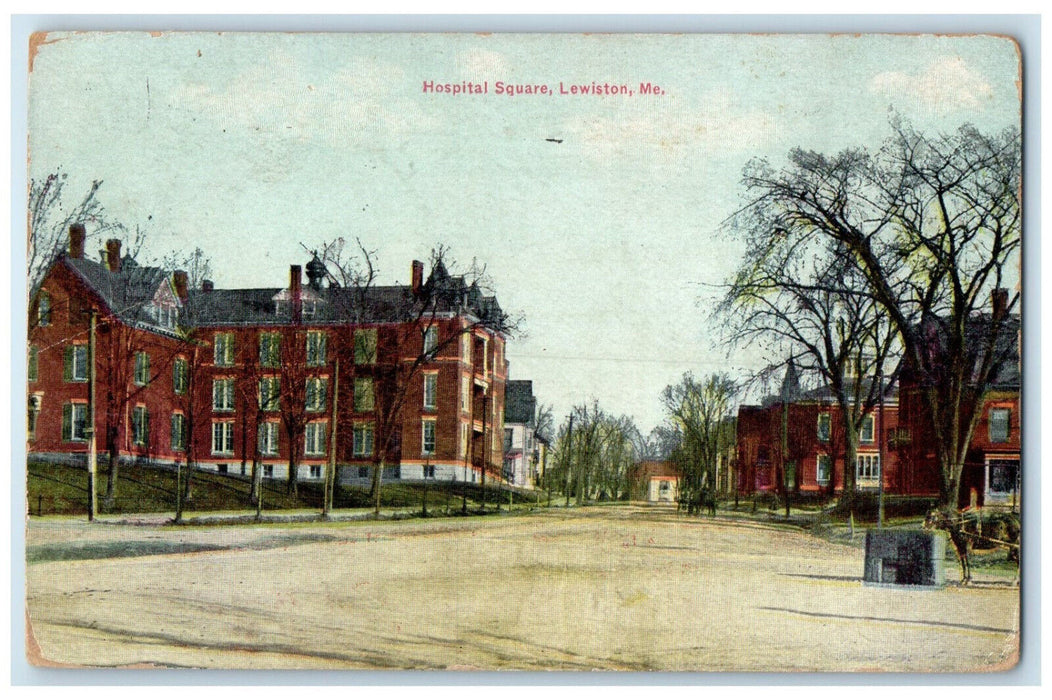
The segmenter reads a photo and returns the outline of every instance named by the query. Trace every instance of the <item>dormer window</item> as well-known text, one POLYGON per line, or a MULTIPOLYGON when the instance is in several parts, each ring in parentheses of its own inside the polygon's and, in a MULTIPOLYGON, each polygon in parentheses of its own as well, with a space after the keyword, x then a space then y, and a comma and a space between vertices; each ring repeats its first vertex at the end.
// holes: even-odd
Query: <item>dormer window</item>
POLYGON ((287 316, 289 313, 289 302, 286 300, 275 300, 275 314, 278 316, 287 316))

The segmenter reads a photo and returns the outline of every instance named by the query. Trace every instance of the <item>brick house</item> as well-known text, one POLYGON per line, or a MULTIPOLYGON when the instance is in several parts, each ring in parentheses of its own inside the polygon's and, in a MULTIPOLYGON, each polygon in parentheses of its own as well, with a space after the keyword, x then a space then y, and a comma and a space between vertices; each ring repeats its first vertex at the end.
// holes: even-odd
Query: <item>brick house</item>
POLYGON ((299 265, 292 265, 287 288, 217 289, 206 279, 198 289, 189 289, 186 274, 139 266, 119 256, 120 242, 111 241, 101 263, 85 258, 83 227, 72 227, 69 251, 50 268, 30 308, 29 355, 29 454, 59 460, 87 452, 89 310, 98 313, 96 426, 101 455, 104 435, 116 430, 117 457, 169 464, 193 459, 199 468, 244 475, 258 458, 266 478, 287 478, 290 458, 295 458, 299 480, 321 480, 330 451, 334 368, 339 365, 335 450, 342 482, 367 482, 372 465, 384 457, 386 478, 478 480, 484 464, 492 478, 501 476, 504 399, 507 368, 502 312, 496 300, 437 264, 425 282, 422 263, 413 261, 411 285, 347 289, 334 283, 317 257, 308 263, 306 286, 299 265), (127 397, 103 411, 106 396, 127 397))
POLYGON ((831 497, 843 490, 845 469, 853 469, 858 490, 878 490, 882 471, 886 493, 902 493, 903 476, 897 454, 885 449, 881 470, 880 435, 894 435, 898 428, 897 396, 893 392, 886 398, 883 408, 875 407, 862 421, 855 465, 846 465, 843 433, 838 405, 827 388, 803 391, 790 375, 792 367, 787 370, 787 379, 779 395, 770 397, 760 405, 740 406, 737 421, 737 442, 738 488, 740 494, 771 492, 783 493, 787 482, 790 492, 831 497), (785 434, 785 449, 783 454, 783 430, 785 434))
POLYGON ((679 494, 679 482, 682 475, 676 466, 668 460, 643 460, 636 464, 630 477, 631 498, 638 500, 642 500, 653 503, 677 503, 679 494))
MULTIPOLYGON (((1021 327, 1019 315, 1006 313, 1007 291, 997 289, 992 296, 992 313, 1004 320, 992 357, 996 364, 979 410, 980 414, 970 441, 961 476, 958 506, 972 506, 1017 508, 1021 503, 1021 420, 1020 403, 1021 373, 1019 346, 1021 327)), ((903 428, 894 440, 896 449, 911 479, 906 488, 939 494, 938 460, 934 447, 934 425, 923 392, 923 387, 916 375, 907 368, 901 382, 903 428)), ((986 333, 992 314, 981 313, 972 318, 972 343, 977 344, 986 333)))

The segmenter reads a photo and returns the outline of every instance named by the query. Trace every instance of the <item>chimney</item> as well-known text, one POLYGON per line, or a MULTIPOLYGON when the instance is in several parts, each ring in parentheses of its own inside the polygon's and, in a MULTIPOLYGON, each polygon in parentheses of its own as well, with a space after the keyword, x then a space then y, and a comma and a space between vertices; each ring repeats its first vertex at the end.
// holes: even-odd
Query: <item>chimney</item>
POLYGON ((214 285, 213 281, 205 278, 202 282, 202 291, 206 293, 213 291, 214 285))
POLYGON ((424 266, 423 262, 416 260, 412 261, 412 275, 411 288, 413 296, 417 297, 420 295, 423 284, 423 274, 424 266))
POLYGON ((84 225, 79 223, 70 224, 69 231, 69 257, 75 259, 79 259, 83 258, 84 254, 86 234, 84 225))
POLYGON ((1007 289, 1003 288, 996 288, 991 292, 992 311, 994 319, 999 319, 1004 317, 1007 313, 1009 293, 1007 289))
POLYGON ((292 319, 294 323, 300 323, 302 316, 302 277, 300 265, 290 265, 290 287, 289 285, 292 313, 292 319))
POLYGON ((182 270, 176 270, 173 274, 173 285, 176 295, 181 301, 186 302, 188 295, 188 275, 186 271, 182 270))
POLYGON ((110 271, 115 273, 119 273, 121 269, 121 241, 118 239, 110 239, 106 241, 107 261, 107 266, 110 271))

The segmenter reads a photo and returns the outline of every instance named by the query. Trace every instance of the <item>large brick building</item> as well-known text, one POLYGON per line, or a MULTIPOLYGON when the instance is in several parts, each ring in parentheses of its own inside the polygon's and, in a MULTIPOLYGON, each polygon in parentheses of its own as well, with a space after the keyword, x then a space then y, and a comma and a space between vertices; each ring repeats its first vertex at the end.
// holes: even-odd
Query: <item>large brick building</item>
POLYGON ((837 404, 828 389, 801 390, 791 377, 791 366, 780 394, 768 398, 760 405, 742 405, 737 418, 738 493, 773 492, 782 493, 787 486, 794 493, 831 496, 843 490, 846 469, 853 469, 857 489, 877 490, 882 472, 886 489, 893 492, 903 480, 898 456, 886 450, 881 454, 878 436, 895 434, 898 428, 898 407, 896 394, 887 395, 882 411, 877 406, 862 421, 855 464, 845 464, 843 429, 837 404))
POLYGON ((84 228, 71 228, 69 252, 54 263, 34 296, 29 318, 29 451, 32 456, 76 460, 87 451, 89 428, 89 344, 92 313, 96 319, 95 429, 100 454, 159 463, 193 462, 200 468, 245 475, 257 459, 266 478, 287 478, 290 461, 296 463, 299 480, 322 479, 331 446, 335 419, 335 455, 343 482, 366 481, 374 464, 385 463, 385 478, 477 480, 483 468, 499 479, 502 462, 504 389, 507 375, 503 313, 495 298, 437 263, 425 281, 423 263, 413 261, 409 286, 340 287, 316 257, 306 265, 306 285, 300 265, 291 266, 288 287, 220 290, 207 280, 191 289, 186 274, 141 266, 120 253, 120 242, 110 241, 100 263, 84 256, 84 228))

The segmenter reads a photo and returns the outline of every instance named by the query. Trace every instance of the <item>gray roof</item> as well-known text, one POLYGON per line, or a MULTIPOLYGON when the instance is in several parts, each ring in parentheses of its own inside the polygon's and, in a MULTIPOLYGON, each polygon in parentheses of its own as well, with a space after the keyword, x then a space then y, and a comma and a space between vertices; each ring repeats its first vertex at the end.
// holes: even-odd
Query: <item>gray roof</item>
MULTIPOLYGON (((451 277, 440 260, 425 284, 419 298, 414 298, 411 287, 405 285, 375 286, 363 290, 341 287, 335 284, 317 290, 306 284, 303 288, 303 320, 308 323, 333 324, 406 321, 433 312, 473 315, 486 325, 499 330, 505 326, 503 313, 494 296, 483 296, 476 284, 467 284, 463 276, 451 277)), ((169 279, 170 274, 161 268, 138 265, 131 257, 124 256, 120 272, 113 273, 103 264, 84 258, 62 257, 63 261, 90 287, 98 293, 106 305, 126 322, 150 325, 168 334, 173 331, 161 325, 150 303, 161 284, 169 279)), ((183 326, 270 325, 286 325, 292 321, 289 305, 278 307, 274 299, 280 295, 287 297, 287 288, 190 290, 179 320, 183 326)))
POLYGON ((140 266, 129 256, 123 257, 120 272, 112 272, 103 264, 84 258, 71 258, 67 256, 61 259, 90 287, 98 294, 109 309, 126 323, 140 325, 156 326, 158 330, 168 333, 173 331, 162 326, 150 304, 160 286, 168 281, 170 275, 159 267, 140 266))
MULTIPOLYGON (((415 312, 410 288, 402 286, 371 287, 363 291, 329 287, 319 290, 304 289, 304 321, 326 323, 379 322, 406 320, 415 312), (318 298, 312 303, 311 295, 318 298)), ((280 288, 260 288, 256 289, 214 289, 210 291, 192 290, 189 295, 188 312, 190 320, 194 325, 283 325, 291 322, 291 310, 286 303, 279 314, 275 299, 284 290, 280 288)))
POLYGON ((536 411, 536 399, 532 393, 532 380, 513 380, 507 382, 505 390, 505 423, 526 424, 532 424, 536 411))

